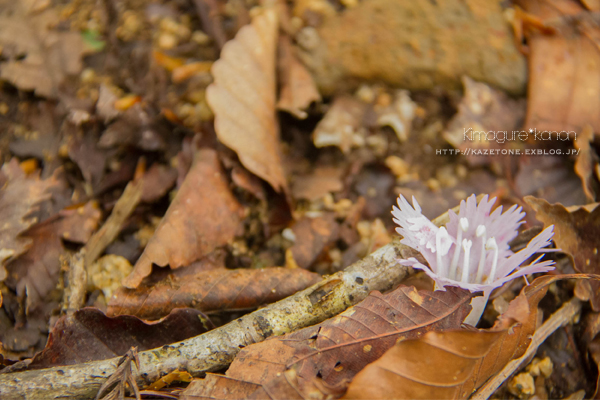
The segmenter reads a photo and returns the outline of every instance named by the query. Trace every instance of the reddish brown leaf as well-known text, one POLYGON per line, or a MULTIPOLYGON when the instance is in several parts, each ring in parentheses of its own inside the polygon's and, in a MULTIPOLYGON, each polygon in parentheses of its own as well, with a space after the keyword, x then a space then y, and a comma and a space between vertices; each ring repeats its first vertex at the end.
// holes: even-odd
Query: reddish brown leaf
POLYGON ((544 22, 555 31, 551 34, 544 34, 534 29, 528 34, 528 44, 530 49, 529 62, 529 94, 526 124, 527 128, 534 128, 540 131, 571 131, 571 140, 576 132, 580 132, 588 123, 596 132, 600 131, 600 75, 596 67, 600 62, 599 39, 600 30, 596 24, 591 22, 591 16, 576 0, 553 0, 549 1, 529 0, 520 0, 516 2, 527 12, 544 22))
POLYGON ((225 245, 238 233, 241 227, 242 208, 230 191, 227 180, 222 171, 216 151, 204 149, 196 152, 194 164, 165 215, 135 266, 133 272, 124 281, 124 285, 129 288, 136 288, 144 278, 150 274, 153 263, 163 267, 169 264, 172 269, 186 265, 212 252, 216 247, 225 245))
POLYGON ((109 301, 107 315, 131 314, 146 319, 155 319, 168 314, 174 308, 191 307, 206 312, 247 309, 256 307, 282 299, 317 282, 321 279, 319 275, 300 269, 277 268, 229 270, 222 268, 179 277, 171 276, 151 286, 142 284, 135 290, 123 288, 117 291, 109 301))
POLYGON ((166 317, 150 324, 132 316, 120 316, 112 318, 105 316, 100 310, 93 308, 85 308, 77 311, 72 316, 65 316, 58 320, 50 334, 46 348, 32 359, 29 369, 47 368, 53 366, 75 364, 115 357, 124 355, 132 347, 137 347, 139 351, 150 349, 187 339, 205 332, 213 327, 211 322, 197 310, 185 309, 174 310, 166 317))
POLYGON ((214 63, 212 70, 214 81, 207 89, 207 100, 215 115, 215 130, 220 141, 237 153, 242 164, 250 171, 266 181, 277 191, 285 191, 287 186, 280 155, 278 127, 275 114, 275 93, 276 89, 275 66, 278 26, 277 14, 274 9, 268 8, 254 18, 251 24, 240 29, 235 39, 230 41, 223 47, 220 59, 214 63))
POLYGON ((42 201, 50 197, 49 191, 56 183, 55 179, 40 180, 37 174, 27 177, 15 158, 8 163, 4 164, 0 173, 0 219, 2 223, 0 229, 0 281, 6 277, 6 272, 4 268, 5 261, 10 258, 15 258, 24 252, 30 247, 32 242, 30 238, 20 235, 37 220, 28 216, 37 209, 37 205, 42 201))
MULTIPOLYGON (((600 253, 597 239, 600 235, 600 207, 596 206, 591 212, 583 207, 570 211, 561 204, 550 204, 542 199, 528 196, 524 199, 536 212, 536 218, 545 224, 544 226, 554 225, 554 243, 564 252, 570 254, 574 261, 574 267, 578 272, 596 274, 600 273, 600 253)), ((600 311, 600 281, 589 281, 590 290, 588 290, 592 307, 596 311, 600 311)), ((582 285, 589 285, 582 282, 577 285, 582 290, 582 285)))
POLYGON ((428 332, 421 338, 399 342, 376 361, 359 372, 348 387, 345 399, 432 399, 466 399, 491 376, 499 371, 511 360, 525 353, 537 324, 537 305, 544 296, 550 284, 564 278, 546 276, 537 279, 529 286, 525 287, 520 295, 510 305, 508 311, 501 316, 492 330, 466 331, 428 332), (523 322, 515 322, 515 315, 523 322), (523 307, 523 301, 527 303, 528 307, 523 307))
POLYGON ((470 379, 479 361, 489 353, 490 349, 502 335, 502 332, 447 331, 449 332, 427 332, 423 338, 399 343, 386 352, 382 357, 359 372, 350 385, 344 399, 449 399, 458 398, 460 386, 470 379))
POLYGON ((339 226, 335 219, 335 215, 331 212, 320 217, 312 218, 304 217, 299 220, 292 228, 295 238, 295 243, 291 248, 291 252, 295 262, 300 268, 309 268, 326 247, 334 242, 338 238, 339 226))
MULTIPOLYGON (((285 398, 294 392, 299 396, 308 396, 307 391, 313 390, 313 381, 318 375, 328 387, 339 385, 349 380, 366 365, 379 357, 397 341, 417 337, 430 330, 456 329, 469 312, 472 294, 459 288, 449 288, 444 292, 417 291, 412 287, 401 287, 392 292, 384 295, 374 291, 362 302, 328 321, 302 330, 250 346, 239 353, 227 372, 229 378, 262 385, 262 389, 274 398, 285 398)), ((194 387, 200 390, 201 384, 197 383, 194 387)))

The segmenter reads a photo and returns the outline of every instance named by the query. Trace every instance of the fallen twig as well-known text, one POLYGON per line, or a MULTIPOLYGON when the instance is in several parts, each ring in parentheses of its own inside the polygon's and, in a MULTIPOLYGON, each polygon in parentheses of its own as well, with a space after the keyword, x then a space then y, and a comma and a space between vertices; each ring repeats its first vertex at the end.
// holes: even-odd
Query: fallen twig
POLYGON ((474 394, 470 399, 473 400, 486 400, 516 371, 521 367, 524 362, 530 358, 537 350, 540 345, 553 333, 559 328, 570 323, 579 312, 581 308, 581 301, 575 298, 566 303, 543 324, 537 329, 527 350, 523 356, 508 363, 503 370, 493 377, 474 394))

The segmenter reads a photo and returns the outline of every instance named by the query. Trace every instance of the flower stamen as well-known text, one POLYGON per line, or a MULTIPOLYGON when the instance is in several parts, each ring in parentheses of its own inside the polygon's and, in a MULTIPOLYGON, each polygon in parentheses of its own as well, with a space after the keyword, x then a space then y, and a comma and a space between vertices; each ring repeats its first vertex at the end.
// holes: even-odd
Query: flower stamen
POLYGON ((465 283, 469 281, 468 280, 470 263, 469 257, 470 259, 470 252, 472 245, 472 241, 470 240, 464 239, 462 243, 462 245, 464 252, 464 256, 462 273, 461 282, 465 283))
POLYGON ((454 252, 452 262, 451 260, 450 270, 448 276, 451 279, 456 279, 456 275, 458 263, 460 252, 462 237, 462 233, 467 231, 469 226, 468 219, 466 218, 460 218, 458 226, 457 233, 456 247, 454 252))
POLYGON ((449 236, 445 227, 441 227, 436 234, 436 245, 437 253, 436 260, 439 273, 446 275, 445 274, 447 273, 444 262, 442 256, 447 255, 447 250, 444 245, 443 241, 448 241, 449 236))
POLYGON ((476 236, 481 238, 481 253, 478 266, 475 282, 480 283, 482 282, 483 275, 485 267, 486 249, 486 229, 484 225, 478 225, 476 232, 476 236))
POLYGON ((490 273, 486 280, 486 283, 491 283, 495 279, 496 267, 497 267, 499 251, 495 238, 491 237, 493 238, 488 239, 485 246, 487 250, 494 250, 494 254, 492 267, 491 268, 490 273))

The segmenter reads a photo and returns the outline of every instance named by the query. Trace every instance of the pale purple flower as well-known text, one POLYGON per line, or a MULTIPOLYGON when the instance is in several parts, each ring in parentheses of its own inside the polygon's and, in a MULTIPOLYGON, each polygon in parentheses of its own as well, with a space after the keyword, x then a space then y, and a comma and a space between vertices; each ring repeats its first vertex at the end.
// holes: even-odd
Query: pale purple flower
POLYGON ((429 267, 412 258, 400 260, 401 264, 420 269, 429 275, 436 283, 436 289, 445 290, 443 286, 458 286, 474 292, 484 292, 483 296, 472 302, 473 310, 465 322, 475 325, 479 319, 491 292, 510 280, 530 274, 552 270, 553 261, 540 261, 542 255, 525 267, 520 265, 536 253, 545 251, 544 247, 549 246, 553 235, 553 226, 548 227, 530 241, 525 248, 514 254, 510 249, 509 242, 516 237, 524 216, 521 207, 513 206, 503 213, 501 206, 491 212, 495 199, 488 200, 487 194, 477 205, 477 198, 473 195, 461 203, 458 215, 449 209, 449 221, 445 227, 438 227, 423 215, 417 201, 413 198, 413 207, 402 195, 397 199, 398 207, 394 206, 392 212, 395 221, 399 226, 396 230, 403 238, 402 243, 419 251, 428 263, 429 267))

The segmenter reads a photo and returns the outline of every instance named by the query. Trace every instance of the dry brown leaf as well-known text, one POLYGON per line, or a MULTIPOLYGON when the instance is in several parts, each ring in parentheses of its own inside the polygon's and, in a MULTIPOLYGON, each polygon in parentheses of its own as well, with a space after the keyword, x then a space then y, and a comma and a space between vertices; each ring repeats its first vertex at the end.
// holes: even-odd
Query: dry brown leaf
MULTIPOLYGON (((556 246, 573 258, 575 270, 582 273, 600 274, 600 258, 598 240, 600 236, 600 207, 595 207, 591 212, 582 207, 569 212, 562 204, 550 204, 546 201, 528 195, 525 200, 536 212, 536 218, 547 226, 554 225, 554 240, 556 246)), ((600 281, 589 281, 590 290, 584 290, 588 283, 578 283, 578 290, 588 292, 593 311, 600 311, 600 281)))
POLYGON ((153 263, 163 267, 169 265, 172 269, 184 266, 210 253, 217 247, 225 245, 241 230, 242 208, 231 192, 220 165, 217 153, 209 148, 196 151, 194 163, 176 196, 136 264, 132 273, 122 282, 127 288, 135 288, 141 283, 142 279, 150 274, 153 263))
MULTIPOLYGON (((412 287, 401 287, 385 295, 374 291, 362 302, 339 315, 321 324, 250 346, 240 352, 227 372, 227 377, 249 383, 262 385, 254 395, 263 399, 266 393, 273 398, 289 398, 308 395, 308 391, 314 390, 313 381, 318 375, 327 386, 336 386, 348 381, 362 368, 379 357, 398 340, 417 337, 430 330, 457 329, 470 310, 470 301, 472 294, 459 288, 449 288, 444 292, 417 291, 412 287)), ((208 389, 197 382, 194 389, 200 392, 208 389)), ((196 392, 185 392, 190 398, 196 392)))
POLYGON ((576 0, 520 0, 516 3, 529 13, 543 22, 555 32, 551 34, 544 34, 537 30, 531 30, 527 36, 530 50, 529 61, 529 93, 526 123, 527 128, 534 128, 540 131, 569 131, 580 132, 588 123, 596 132, 600 132, 600 75, 597 67, 600 63, 600 29, 586 9, 576 0))
POLYGON ((0 229, 0 282, 6 277, 5 262, 10 258, 14 259, 24 252, 31 246, 32 240, 25 236, 20 235, 37 220, 28 216, 37 209, 37 205, 42 201, 50 197, 49 190, 57 184, 56 179, 39 180, 39 173, 27 176, 20 166, 15 158, 8 163, 4 164, 0 173, 0 219, 2 223, 0 229))
POLYGON ((525 287, 519 296, 509 304, 509 308, 498 320, 491 330, 428 332, 421 338, 399 342, 376 361, 360 371, 349 385, 345 399, 432 399, 466 399, 491 376, 502 369, 506 363, 524 354, 531 340, 531 336, 537 327, 538 302, 544 297, 550 284, 565 277, 545 276, 537 279, 530 285, 525 287))
POLYGON ((286 35, 281 35, 279 42, 279 67, 281 79, 281 87, 279 99, 277 106, 278 109, 286 111, 300 119, 305 119, 308 115, 305 110, 313 102, 322 100, 311 75, 304 66, 297 58, 292 47, 290 38, 286 35))
POLYGON ((54 9, 48 8, 40 12, 32 10, 35 2, 30 0, 13 2, 0 11, 0 45, 4 61, 0 61, 0 77, 7 80, 22 90, 34 90, 39 96, 54 97, 58 95, 59 86, 67 76, 78 74, 82 67, 81 57, 88 52, 80 32, 59 31, 53 27, 61 22, 59 15, 54 9))
POLYGON ((344 399, 451 399, 456 398, 461 385, 470 378, 480 360, 488 354, 491 348, 503 334, 499 332, 448 331, 450 332, 429 332, 421 339, 401 342, 386 352, 382 357, 359 372, 350 385, 344 399))
POLYGON ((153 285, 141 285, 135 290, 121 288, 113 295, 108 304, 107 316, 129 314, 145 319, 156 319, 168 314, 172 309, 188 307, 207 312, 250 309, 282 299, 317 282, 321 279, 319 275, 302 269, 276 268, 230 270, 221 268, 178 277, 170 276, 153 285))
POLYGON ((256 391, 261 386, 257 384, 229 378, 225 376, 208 373, 204 379, 199 379, 192 381, 190 385, 183 391, 179 399, 183 400, 225 399, 244 399, 256 391))
POLYGON ((247 169, 266 181, 277 191, 286 191, 287 185, 282 165, 279 144, 279 132, 275 112, 276 81, 275 76, 275 66, 278 26, 277 14, 274 9, 268 8, 253 18, 252 23, 240 29, 235 39, 230 41, 223 47, 220 59, 213 64, 212 71, 215 81, 207 89, 207 100, 215 115, 215 129, 219 140, 237 153, 240 160, 247 169))

